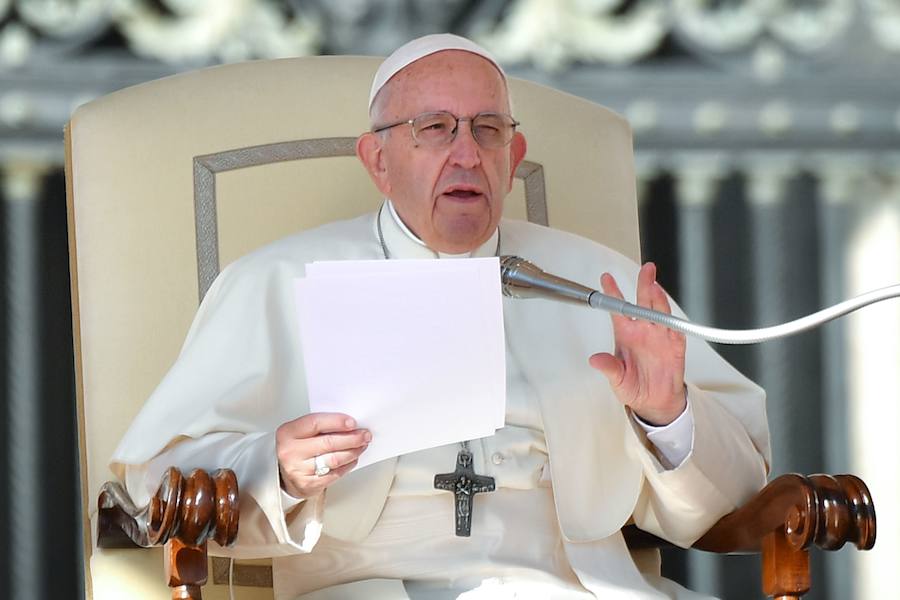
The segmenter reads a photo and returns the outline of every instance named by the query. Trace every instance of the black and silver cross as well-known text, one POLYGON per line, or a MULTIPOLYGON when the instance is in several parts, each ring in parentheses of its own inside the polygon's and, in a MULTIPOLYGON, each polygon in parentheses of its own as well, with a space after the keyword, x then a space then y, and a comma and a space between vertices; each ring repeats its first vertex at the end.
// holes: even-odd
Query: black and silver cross
POLYGON ((471 522, 474 494, 484 492, 490 492, 495 490, 495 480, 491 477, 476 474, 472 465, 473 461, 473 454, 465 447, 458 452, 456 469, 453 473, 435 474, 433 488, 453 492, 455 508, 455 527, 457 536, 469 537, 471 533, 471 522))

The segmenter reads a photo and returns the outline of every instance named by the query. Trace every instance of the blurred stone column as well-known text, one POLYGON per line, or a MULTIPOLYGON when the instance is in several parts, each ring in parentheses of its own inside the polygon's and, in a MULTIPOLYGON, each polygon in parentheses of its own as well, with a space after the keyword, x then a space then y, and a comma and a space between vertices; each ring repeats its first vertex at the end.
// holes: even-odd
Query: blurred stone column
MULTIPOLYGON (((832 160, 822 164, 817 170, 819 185, 820 272, 823 308, 848 299, 848 266, 847 255, 852 233, 859 219, 861 195, 868 193, 863 188, 865 166, 849 161, 832 160)), ((823 450, 827 470, 835 472, 847 472, 851 467, 848 438, 847 367, 846 356, 847 334, 847 318, 842 318, 823 327, 823 359, 824 375, 823 404, 826 441, 823 450)))
MULTIPOLYGON (((896 572, 900 559, 900 467, 900 329, 900 307, 895 299, 865 308, 847 317, 846 329, 847 335, 844 358, 847 370, 847 402, 851 471, 863 478, 872 493, 878 519, 878 538, 874 549, 868 553, 854 553, 856 583, 853 598, 874 598, 883 596, 896 587, 896 572)), ((882 169, 872 163, 861 185, 856 186, 853 203, 856 213, 846 248, 846 295, 851 296, 900 282, 900 180, 896 163, 882 169)))
MULTIPOLYGON (((712 222, 712 211, 717 193, 724 175, 724 165, 711 158, 707 160, 686 162, 674 170, 676 199, 678 210, 678 246, 681 306, 692 321, 708 325, 712 323, 714 297, 714 256, 712 222)), ((721 559, 712 553, 690 552, 687 557, 687 569, 690 588, 701 593, 721 593, 721 559)))
MULTIPOLYGON (((752 233, 754 318, 753 327, 761 327, 787 322, 820 309, 819 276, 815 190, 799 176, 799 169, 790 157, 768 154, 751 163, 746 171, 747 181, 746 187, 752 233)), ((753 345, 757 368, 757 381, 765 388, 767 395, 767 410, 772 446, 771 478, 786 472, 814 473, 822 471, 823 413, 820 348, 821 330, 813 330, 753 345)), ((811 565, 812 581, 825 581, 825 575, 821 555, 815 555, 811 565)), ((808 599, 828 598, 827 589, 814 585, 808 599)))
MULTIPOLYGON (((802 180, 790 157, 770 157, 747 170, 747 197, 749 202, 753 237, 755 318, 753 326, 765 326, 791 321, 821 308, 817 206, 814 186, 802 180)), ((813 472, 822 469, 822 417, 820 340, 823 331, 816 329, 754 346, 760 381, 768 392, 768 408, 773 447, 773 475, 788 471, 813 472)))
MULTIPOLYGON (((861 166, 846 160, 832 160, 821 163, 816 170, 819 192, 818 222, 820 239, 820 281, 822 307, 830 306, 847 299, 847 262, 845 258, 857 209, 855 202, 858 198, 861 166)), ((824 470, 829 473, 846 473, 852 471, 849 453, 847 363, 846 357, 847 339, 847 319, 843 318, 825 325, 822 330, 823 387, 822 391, 823 443, 824 470)), ((832 598, 853 598, 854 576, 851 562, 852 554, 826 552, 823 557, 826 567, 827 586, 832 598)))
MULTIPOLYGON (((755 314, 753 321, 756 327, 772 325, 782 322, 786 316, 784 308, 785 300, 786 274, 784 268, 784 257, 787 250, 784 243, 785 234, 781 210, 788 173, 774 164, 760 164, 746 170, 746 196, 752 221, 749 225, 752 229, 755 314)), ((786 383, 790 376, 786 371, 786 349, 784 340, 776 340, 757 347, 757 382, 764 387, 767 393, 767 408, 773 453, 785 454, 791 447, 789 425, 794 419, 785 419, 783 404, 789 401, 786 383)), ((775 475, 780 474, 784 469, 773 456, 775 475)))
POLYGON ((8 445, 6 449, 10 535, 8 549, 10 597, 39 599, 45 597, 44 583, 53 565, 42 564, 41 533, 42 508, 40 463, 42 430, 40 418, 39 311, 39 203, 44 166, 30 163, 15 163, 2 166, 3 209, 6 233, 7 279, 3 287, 6 298, 8 333, 4 354, 8 373, 6 419, 8 430, 8 445))
POLYGON ((712 222, 712 210, 715 198, 725 174, 724 164, 711 158, 706 160, 683 164, 675 172, 676 197, 678 208, 678 247, 681 299, 682 307, 690 318, 699 323, 710 324, 714 316, 713 305, 713 290, 714 256, 712 222))

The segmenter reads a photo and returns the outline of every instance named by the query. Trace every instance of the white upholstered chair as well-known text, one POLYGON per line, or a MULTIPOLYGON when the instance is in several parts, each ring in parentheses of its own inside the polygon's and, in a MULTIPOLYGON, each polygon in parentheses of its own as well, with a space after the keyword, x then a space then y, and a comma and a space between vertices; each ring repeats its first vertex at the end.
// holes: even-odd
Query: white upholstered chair
MULTIPOLYGON (((175 359, 199 301, 220 268, 247 252, 292 232, 376 209, 381 199, 353 154, 354 138, 368 127, 364 100, 379 59, 358 57, 317 57, 254 62, 212 68, 151 82, 114 93, 78 108, 66 129, 67 183, 86 572, 88 598, 168 598, 160 549, 141 551, 97 548, 97 495, 102 484, 113 477, 106 463, 131 420, 175 359)), ((532 83, 512 80, 516 114, 529 141, 528 153, 506 207, 506 215, 546 224, 599 240, 636 259, 639 255, 636 194, 630 129, 623 119, 598 105, 532 83)), ((213 568, 204 596, 225 599, 227 586, 221 585, 221 568, 213 568)), ((242 564, 235 569, 238 584, 267 571, 242 564)), ((271 598, 271 588, 241 589, 241 599, 271 598)))
MULTIPOLYGON (((378 58, 320 57, 256 62, 201 70, 122 90, 78 108, 66 129, 67 185, 87 595, 91 598, 165 599, 171 596, 164 582, 162 549, 138 551, 97 546, 97 498, 103 483, 113 477, 106 464, 125 429, 177 355, 199 301, 222 266, 253 249, 292 232, 376 209, 381 200, 353 154, 354 138, 367 127, 365 100, 378 58)), ((639 258, 636 194, 630 131, 624 120, 604 108, 534 83, 510 81, 517 116, 530 143, 527 159, 519 169, 516 187, 506 204, 507 216, 543 223, 596 239, 635 259, 639 258)), ((866 550, 875 542, 875 515, 865 484, 851 476, 786 476, 776 479, 745 506, 720 520, 694 547, 715 552, 762 552, 764 592, 782 599, 797 598, 809 588, 808 546, 837 549, 849 541, 866 550)), ((271 599, 270 570, 265 564, 239 563, 234 573, 243 600, 271 599)), ((226 561, 213 559, 211 582, 203 589, 208 600, 227 598, 226 561)), ((631 529, 625 532, 631 548, 657 547, 661 542, 631 529)))

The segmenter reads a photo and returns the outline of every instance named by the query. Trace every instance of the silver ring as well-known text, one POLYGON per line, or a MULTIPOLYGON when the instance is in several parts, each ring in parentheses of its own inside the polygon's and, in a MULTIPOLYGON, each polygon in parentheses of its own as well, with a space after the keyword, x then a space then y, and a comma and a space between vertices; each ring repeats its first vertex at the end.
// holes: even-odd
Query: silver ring
POLYGON ((328 474, 331 470, 329 466, 325 462, 325 455, 318 455, 314 457, 315 471, 315 475, 320 477, 328 474))

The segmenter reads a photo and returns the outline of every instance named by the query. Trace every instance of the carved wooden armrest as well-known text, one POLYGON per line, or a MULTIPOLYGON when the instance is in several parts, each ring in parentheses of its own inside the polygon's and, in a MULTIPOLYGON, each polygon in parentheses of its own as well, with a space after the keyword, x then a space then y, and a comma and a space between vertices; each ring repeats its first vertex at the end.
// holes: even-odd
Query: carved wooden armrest
MULTIPOLYGON (((838 550, 850 541, 860 550, 872 549, 875 541, 876 523, 874 507, 868 488, 860 479, 852 475, 810 475, 787 474, 774 479, 745 505, 721 519, 692 546, 696 549, 718 553, 763 553, 763 590, 767 595, 783 600, 797 599, 810 590, 809 547, 814 544, 824 550, 838 550)), ((165 474, 155 495, 145 507, 137 509, 120 483, 105 483, 99 496, 98 547, 105 548, 148 547, 166 544, 166 575, 175 599, 201 599, 200 588, 207 580, 207 540, 212 539, 223 546, 231 545, 236 538, 238 527, 238 487, 234 473, 229 470, 216 471, 212 476, 201 470, 194 471, 185 480, 178 469, 171 468, 165 474)), ((631 549, 667 547, 672 544, 631 526, 622 530, 631 549)))
MULTIPOLYGON (((875 543, 876 521, 874 506, 868 489, 862 480, 852 475, 811 475, 785 474, 771 481, 745 505, 722 518, 691 547, 717 553, 762 553, 763 569, 763 592, 769 596, 785 600, 799 598, 810 589, 809 547, 814 544, 824 550, 838 550, 850 541, 860 550, 870 550, 875 543)), ((623 531, 630 548, 667 547, 671 544, 629 525, 623 531)))
POLYGON ((219 470, 210 475, 204 470, 194 470, 186 479, 177 468, 169 468, 163 476, 158 490, 145 507, 136 507, 124 487, 116 482, 107 482, 102 486, 98 500, 98 547, 103 548, 135 548, 165 545, 166 575, 173 599, 201 599, 200 587, 207 581, 207 540, 212 539, 222 546, 229 546, 234 543, 238 530, 238 483, 233 471, 226 469, 219 470))

